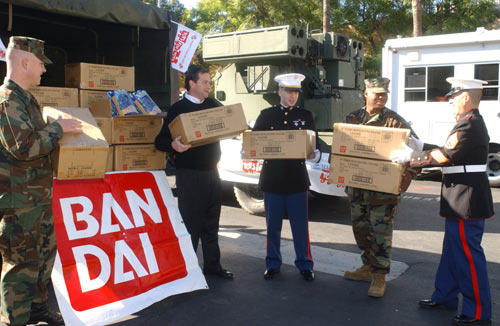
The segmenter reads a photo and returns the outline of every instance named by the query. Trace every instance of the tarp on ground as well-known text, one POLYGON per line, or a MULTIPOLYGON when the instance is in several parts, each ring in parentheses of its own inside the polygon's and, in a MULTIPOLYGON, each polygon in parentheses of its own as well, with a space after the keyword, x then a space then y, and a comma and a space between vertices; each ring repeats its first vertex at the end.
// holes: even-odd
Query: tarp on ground
POLYGON ((34 9, 58 14, 98 20, 109 22, 155 29, 169 29, 171 17, 170 11, 164 9, 158 8, 152 5, 146 4, 139 0, 40 0, 0 0, 0 3, 9 3, 13 5, 14 11, 16 6, 25 7, 34 9))

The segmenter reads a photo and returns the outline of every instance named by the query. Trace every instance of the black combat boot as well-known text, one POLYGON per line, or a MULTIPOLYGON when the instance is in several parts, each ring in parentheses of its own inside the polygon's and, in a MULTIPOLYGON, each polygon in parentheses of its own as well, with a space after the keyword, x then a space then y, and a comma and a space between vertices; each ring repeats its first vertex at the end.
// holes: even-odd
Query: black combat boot
POLYGON ((46 302, 44 303, 32 303, 31 306, 30 318, 27 324, 36 324, 40 322, 44 322, 51 326, 64 326, 65 324, 63 319, 60 313, 55 312, 48 309, 46 302))

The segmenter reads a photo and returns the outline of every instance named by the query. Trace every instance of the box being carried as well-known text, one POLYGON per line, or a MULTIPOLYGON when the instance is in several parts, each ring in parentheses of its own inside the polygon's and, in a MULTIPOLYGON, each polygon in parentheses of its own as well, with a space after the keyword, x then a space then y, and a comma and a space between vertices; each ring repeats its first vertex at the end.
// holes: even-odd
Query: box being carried
POLYGON ((248 131, 243 134, 243 159, 305 159, 313 153, 316 147, 316 135, 314 131, 310 130, 275 130, 271 131, 248 131))
POLYGON ((65 86, 70 87, 76 87, 81 89, 100 90, 113 90, 124 89, 128 91, 134 91, 135 87, 135 80, 134 67, 116 66, 96 64, 86 63, 65 64, 65 86))
POLYGON ((55 172, 57 179, 75 179, 98 178, 104 177, 109 147, 101 131, 87 108, 71 107, 43 107, 43 114, 44 120, 49 121, 57 120, 61 115, 64 118, 73 118, 79 120, 82 124, 83 132, 74 134, 69 133, 65 133, 59 141, 59 146, 53 155, 55 172))
POLYGON ((394 150, 404 149, 401 143, 407 143, 410 133, 410 129, 391 128, 341 123, 335 123, 332 142, 332 154, 346 155, 350 156, 372 158, 370 159, 390 160, 390 153, 394 150))
POLYGON ((246 120, 241 104, 236 104, 181 114, 168 125, 173 140, 180 135, 182 144, 190 144, 194 147, 215 142, 222 139, 230 138, 246 130, 248 126, 246 120))
POLYGON ((402 179, 402 174, 405 168, 402 164, 385 161, 339 155, 332 154, 331 159, 329 181, 338 185, 345 185, 350 187, 363 189, 394 194, 399 194, 399 191, 402 179))
POLYGON ((36 99, 39 103, 41 107, 49 106, 54 107, 78 107, 78 89, 74 88, 48 87, 39 86, 37 87, 30 88, 30 92, 36 99))

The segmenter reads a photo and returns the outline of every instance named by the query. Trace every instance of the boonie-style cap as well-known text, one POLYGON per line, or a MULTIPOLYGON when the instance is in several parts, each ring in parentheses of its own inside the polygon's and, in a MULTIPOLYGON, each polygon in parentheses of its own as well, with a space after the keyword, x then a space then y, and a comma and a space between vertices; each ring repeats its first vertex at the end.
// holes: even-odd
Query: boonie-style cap
POLYGON ((489 82, 485 81, 476 79, 462 79, 451 77, 447 77, 446 81, 451 84, 451 90, 445 96, 448 98, 452 96, 452 95, 464 90, 481 89, 483 88, 483 84, 487 84, 489 82))
POLYGON ((33 38, 22 36, 11 36, 9 40, 8 48, 13 48, 32 53, 39 59, 46 64, 51 64, 53 63, 49 58, 45 56, 44 51, 44 41, 33 38))
POLYGON ((274 79, 279 85, 279 87, 285 89, 283 90, 301 92, 301 83, 305 78, 305 76, 301 74, 297 73, 291 73, 287 74, 277 75, 274 79))
POLYGON ((389 89, 388 88, 390 81, 388 78, 382 77, 376 77, 378 78, 365 79, 365 88, 375 93, 389 93, 389 89))

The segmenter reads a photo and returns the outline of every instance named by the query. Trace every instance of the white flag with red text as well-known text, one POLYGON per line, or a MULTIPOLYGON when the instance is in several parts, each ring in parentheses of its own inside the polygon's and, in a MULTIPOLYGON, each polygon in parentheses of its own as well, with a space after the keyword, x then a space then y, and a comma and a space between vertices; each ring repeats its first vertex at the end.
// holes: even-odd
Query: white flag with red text
POLYGON ((192 30, 187 27, 180 24, 176 23, 178 25, 177 32, 172 51, 171 58, 171 64, 172 68, 184 73, 188 68, 191 62, 191 60, 195 52, 202 37, 202 35, 192 30))
POLYGON ((0 61, 6 61, 6 48, 1 39, 0 40, 0 61))
POLYGON ((52 280, 60 310, 67 325, 78 326, 94 326, 107 324, 134 313, 171 295, 208 288, 194 252, 190 236, 186 229, 163 171, 129 171, 106 173, 105 178, 80 180, 54 180, 53 193, 53 204, 54 224, 57 241, 57 255, 52 274, 52 280))

